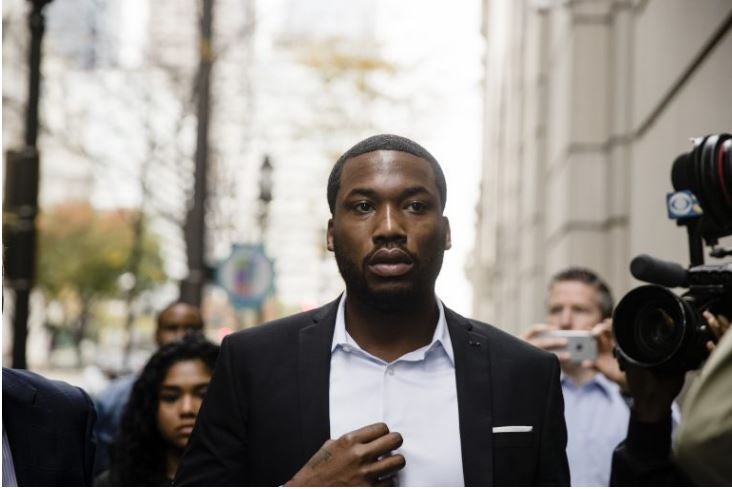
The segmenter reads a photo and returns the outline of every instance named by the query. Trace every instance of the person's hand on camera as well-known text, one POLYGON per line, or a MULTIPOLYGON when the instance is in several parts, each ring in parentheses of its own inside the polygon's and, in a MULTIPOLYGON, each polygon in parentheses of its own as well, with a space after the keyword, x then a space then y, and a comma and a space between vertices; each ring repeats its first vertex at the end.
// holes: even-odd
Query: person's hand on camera
POLYGON ((603 374, 605 377, 619 385, 622 392, 629 392, 629 388, 626 375, 620 368, 619 364, 614 355, 613 350, 615 345, 612 334, 612 320, 608 318, 595 326, 592 330, 593 334, 597 341, 597 348, 598 354, 596 360, 586 360, 582 362, 582 366, 603 374))
POLYGON ((549 331, 554 331, 559 328, 545 324, 536 324, 519 335, 520 338, 537 347, 555 353, 561 362, 568 362, 570 357, 568 351, 556 351, 565 349, 568 343, 566 339, 554 337, 541 337, 542 333, 549 331))
POLYGON ((680 392, 683 386, 685 378, 684 372, 676 373, 659 372, 649 369, 628 364, 625 369, 630 392, 633 398, 633 409, 638 420, 645 423, 655 423, 670 415, 673 402, 680 392))
POLYGON ((707 322, 710 331, 714 339, 707 341, 706 346, 707 350, 711 353, 715 348, 716 344, 720 341, 721 337, 730 329, 730 320, 723 315, 715 315, 708 311, 704 311, 703 315, 707 322))
POLYGON ((404 467, 406 462, 402 454, 390 454, 402 445, 403 439, 399 433, 390 432, 385 423, 375 423, 345 434, 336 440, 328 440, 292 478, 285 486, 393 486, 396 473, 404 467))

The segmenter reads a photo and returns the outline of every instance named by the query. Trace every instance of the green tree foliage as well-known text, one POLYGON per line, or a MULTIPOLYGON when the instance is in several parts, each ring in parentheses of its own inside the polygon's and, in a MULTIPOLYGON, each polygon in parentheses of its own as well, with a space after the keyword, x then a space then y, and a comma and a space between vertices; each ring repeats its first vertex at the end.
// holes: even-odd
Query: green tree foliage
MULTIPOLYGON (((134 237, 133 224, 139 211, 121 210, 103 212, 95 210, 86 202, 72 202, 62 204, 42 213, 38 220, 39 238, 36 283, 49 302, 56 301, 64 308, 64 324, 54 326, 66 329, 71 333, 77 346, 87 333, 87 328, 92 308, 97 300, 120 297, 127 292, 120 289, 120 277, 129 270, 134 237)), ((164 282, 166 278, 157 237, 150 233, 143 233, 140 245, 141 255, 136 268, 134 293, 139 294, 164 282)))

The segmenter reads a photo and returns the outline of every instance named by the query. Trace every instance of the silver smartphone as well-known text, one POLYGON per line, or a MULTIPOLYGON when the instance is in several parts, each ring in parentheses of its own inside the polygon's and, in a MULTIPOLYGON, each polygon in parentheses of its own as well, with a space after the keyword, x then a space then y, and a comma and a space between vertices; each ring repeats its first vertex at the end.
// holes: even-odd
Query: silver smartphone
POLYGON ((559 338, 566 339, 567 343, 566 347, 552 350, 558 352, 568 352, 570 360, 574 362, 579 363, 585 360, 595 360, 597 357, 597 341, 591 331, 559 330, 552 330, 539 333, 537 337, 544 338, 559 338))

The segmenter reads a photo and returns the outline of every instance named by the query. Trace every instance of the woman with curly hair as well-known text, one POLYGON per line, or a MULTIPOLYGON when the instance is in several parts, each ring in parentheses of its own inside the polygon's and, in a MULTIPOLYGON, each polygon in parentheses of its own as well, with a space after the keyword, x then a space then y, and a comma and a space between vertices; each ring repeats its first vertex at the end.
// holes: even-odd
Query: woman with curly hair
POLYGON ((112 450, 112 462, 110 470, 101 474, 96 481, 97 486, 163 486, 171 484, 196 420, 197 415, 208 386, 220 347, 210 343, 199 334, 185 337, 182 341, 163 346, 150 358, 133 387, 130 399, 122 417, 119 436, 112 450))

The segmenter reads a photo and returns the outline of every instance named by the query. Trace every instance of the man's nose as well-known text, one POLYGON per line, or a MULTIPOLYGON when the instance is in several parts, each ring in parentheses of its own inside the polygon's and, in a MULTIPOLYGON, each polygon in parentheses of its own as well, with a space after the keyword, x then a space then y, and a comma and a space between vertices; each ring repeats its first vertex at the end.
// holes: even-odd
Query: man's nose
POLYGON ((406 241, 406 231, 403 224, 400 213, 396 210, 394 206, 386 205, 377 213, 377 220, 373 235, 373 241, 376 243, 381 243, 393 241, 403 242, 406 241))
POLYGON ((561 329, 567 330, 572 329, 572 312, 569 308, 561 310, 559 325, 561 329))

